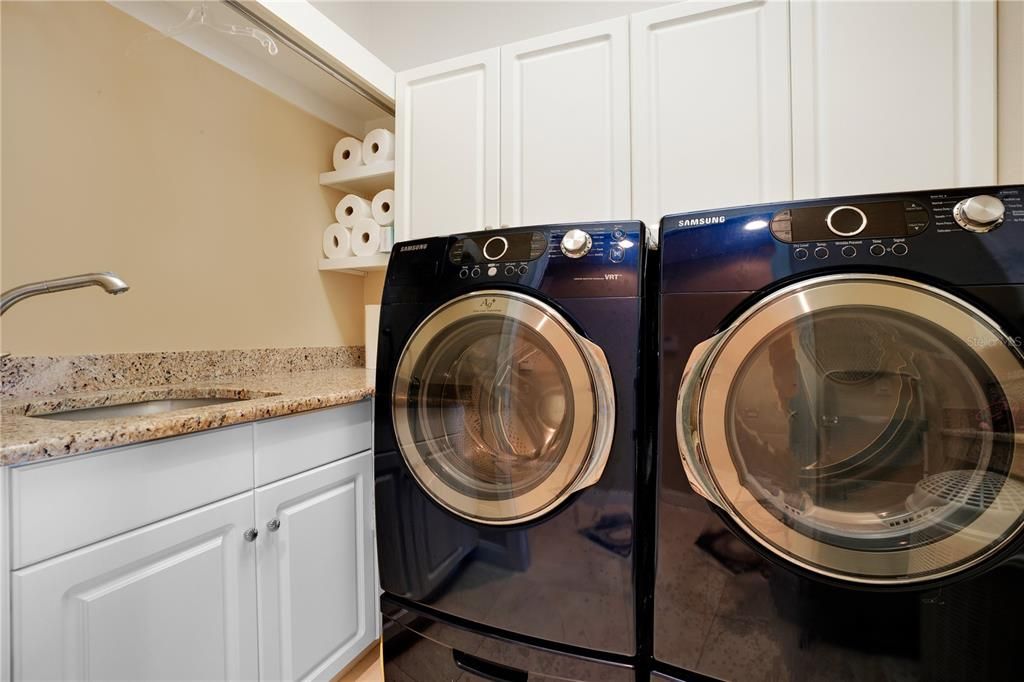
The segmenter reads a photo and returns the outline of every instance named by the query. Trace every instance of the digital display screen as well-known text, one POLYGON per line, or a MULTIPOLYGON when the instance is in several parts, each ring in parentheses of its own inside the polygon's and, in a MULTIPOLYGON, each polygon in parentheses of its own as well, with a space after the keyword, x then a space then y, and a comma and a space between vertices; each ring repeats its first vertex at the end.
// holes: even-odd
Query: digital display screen
POLYGON ((547 240, 544 234, 539 232, 514 233, 504 234, 496 231, 495 233, 471 237, 457 241, 451 248, 449 255, 451 262, 458 265, 466 265, 486 263, 517 262, 532 261, 544 254, 547 248, 547 240))
POLYGON ((921 204, 911 201, 887 201, 852 205, 836 205, 832 204, 788 209, 775 215, 772 221, 772 233, 779 239, 786 242, 832 241, 842 239, 869 239, 911 237, 927 229, 930 221, 929 214, 921 204))

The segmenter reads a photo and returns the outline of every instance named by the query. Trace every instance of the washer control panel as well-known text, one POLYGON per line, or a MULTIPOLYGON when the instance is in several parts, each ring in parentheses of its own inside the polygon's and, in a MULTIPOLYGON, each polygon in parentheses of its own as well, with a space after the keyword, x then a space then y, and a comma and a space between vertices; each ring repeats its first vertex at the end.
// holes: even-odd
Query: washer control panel
POLYGON ((524 263, 538 259, 546 252, 548 244, 546 235, 539 231, 502 234, 484 233, 467 237, 454 242, 449 250, 449 259, 453 264, 472 269, 509 262, 524 263))
MULTIPOLYGON (((451 272, 468 286, 482 282, 530 284, 558 280, 582 293, 600 286, 627 289, 638 281, 634 275, 640 263, 640 252, 644 245, 641 223, 628 221, 620 223, 581 223, 507 229, 458 235, 449 238, 445 258, 452 267, 451 272)), ((398 250, 407 261, 414 255, 405 251, 420 246, 402 244, 398 250)))
POLYGON ((828 204, 787 208, 774 214, 771 221, 771 231, 775 238, 786 243, 820 242, 855 239, 877 239, 913 237, 926 231, 931 223, 930 213, 921 202, 913 200, 828 204))

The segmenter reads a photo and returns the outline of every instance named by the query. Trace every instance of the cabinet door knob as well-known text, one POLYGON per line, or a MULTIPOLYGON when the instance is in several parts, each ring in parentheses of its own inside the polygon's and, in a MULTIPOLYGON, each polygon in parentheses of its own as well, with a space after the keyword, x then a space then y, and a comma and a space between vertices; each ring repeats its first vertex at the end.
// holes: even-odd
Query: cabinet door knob
POLYGON ((255 541, 258 536, 258 532, 256 528, 249 528, 244 532, 243 536, 246 541, 251 542, 255 541))
POLYGON ((279 519, 275 518, 267 522, 266 526, 269 531, 273 532, 277 531, 280 527, 280 523, 279 519))

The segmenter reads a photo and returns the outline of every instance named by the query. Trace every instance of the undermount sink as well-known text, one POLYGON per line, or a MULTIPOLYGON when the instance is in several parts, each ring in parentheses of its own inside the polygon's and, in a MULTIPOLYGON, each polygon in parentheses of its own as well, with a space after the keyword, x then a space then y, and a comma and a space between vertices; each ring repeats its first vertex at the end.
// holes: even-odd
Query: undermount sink
POLYGON ((184 398, 156 399, 130 403, 106 405, 96 407, 72 409, 42 414, 34 414, 33 417, 47 419, 67 421, 79 421, 107 419, 150 415, 179 410, 242 401, 250 398, 213 397, 209 398, 184 398))

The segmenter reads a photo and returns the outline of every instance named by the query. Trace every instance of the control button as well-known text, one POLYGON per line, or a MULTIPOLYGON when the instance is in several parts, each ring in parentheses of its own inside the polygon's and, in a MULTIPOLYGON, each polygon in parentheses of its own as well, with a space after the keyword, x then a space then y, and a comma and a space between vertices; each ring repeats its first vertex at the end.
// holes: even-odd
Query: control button
POLYGON ((885 254, 886 250, 884 245, 876 243, 877 244, 872 244, 869 250, 872 256, 881 256, 885 254))
POLYGON ((609 257, 612 262, 618 263, 623 261, 625 250, 621 246, 615 245, 610 248, 609 253, 609 257))
POLYGON ((528 266, 526 265, 521 265, 518 270, 519 275, 526 275, 528 272, 528 266))
POLYGON ((954 219, 964 229, 978 233, 984 233, 994 229, 1003 223, 1005 215, 1005 208, 1001 200, 989 195, 978 195, 964 200, 958 203, 953 210, 954 219))
POLYGON ((502 257, 508 251, 508 242, 506 238, 501 236, 495 236, 487 240, 483 247, 483 254, 489 261, 496 261, 502 257))
POLYGON ((620 228, 615 228, 612 233, 613 240, 619 241, 625 238, 625 232, 620 228))
POLYGON ((829 230, 835 234, 842 237, 848 237, 856 235, 863 231, 867 224, 867 218, 862 210, 854 206, 840 206, 832 209, 828 214, 826 218, 826 223, 829 230))
POLYGON ((571 258, 580 258, 586 255, 590 250, 592 246, 592 240, 590 235, 584 231, 579 229, 570 229, 563 237, 561 241, 560 247, 563 254, 571 258))
POLYGON ((802 261, 807 259, 809 254, 807 249, 803 248, 797 248, 794 252, 794 257, 798 260, 802 261))
POLYGON ((896 242, 891 248, 892 253, 897 256, 902 256, 907 255, 909 249, 906 243, 900 242, 896 242))
POLYGON ((465 268, 464 268, 460 270, 459 275, 460 279, 464 279, 468 277, 469 273, 469 271, 465 268))
POLYGON ((493 266, 490 266, 487 271, 488 276, 492 277, 496 275, 498 271, 497 267, 493 266))
POLYGON ((842 248, 841 252, 844 257, 849 258, 856 256, 858 250, 854 246, 848 245, 842 248))
POLYGON ((819 247, 814 250, 814 254, 817 259, 826 259, 829 255, 829 250, 824 247, 819 247))
POLYGON ((470 273, 471 277, 476 278, 480 276, 481 272, 480 268, 478 267, 474 267, 470 273))
POLYGON ((507 265, 504 270, 504 274, 508 276, 514 275, 516 271, 516 270, 515 266, 511 265, 507 265))

